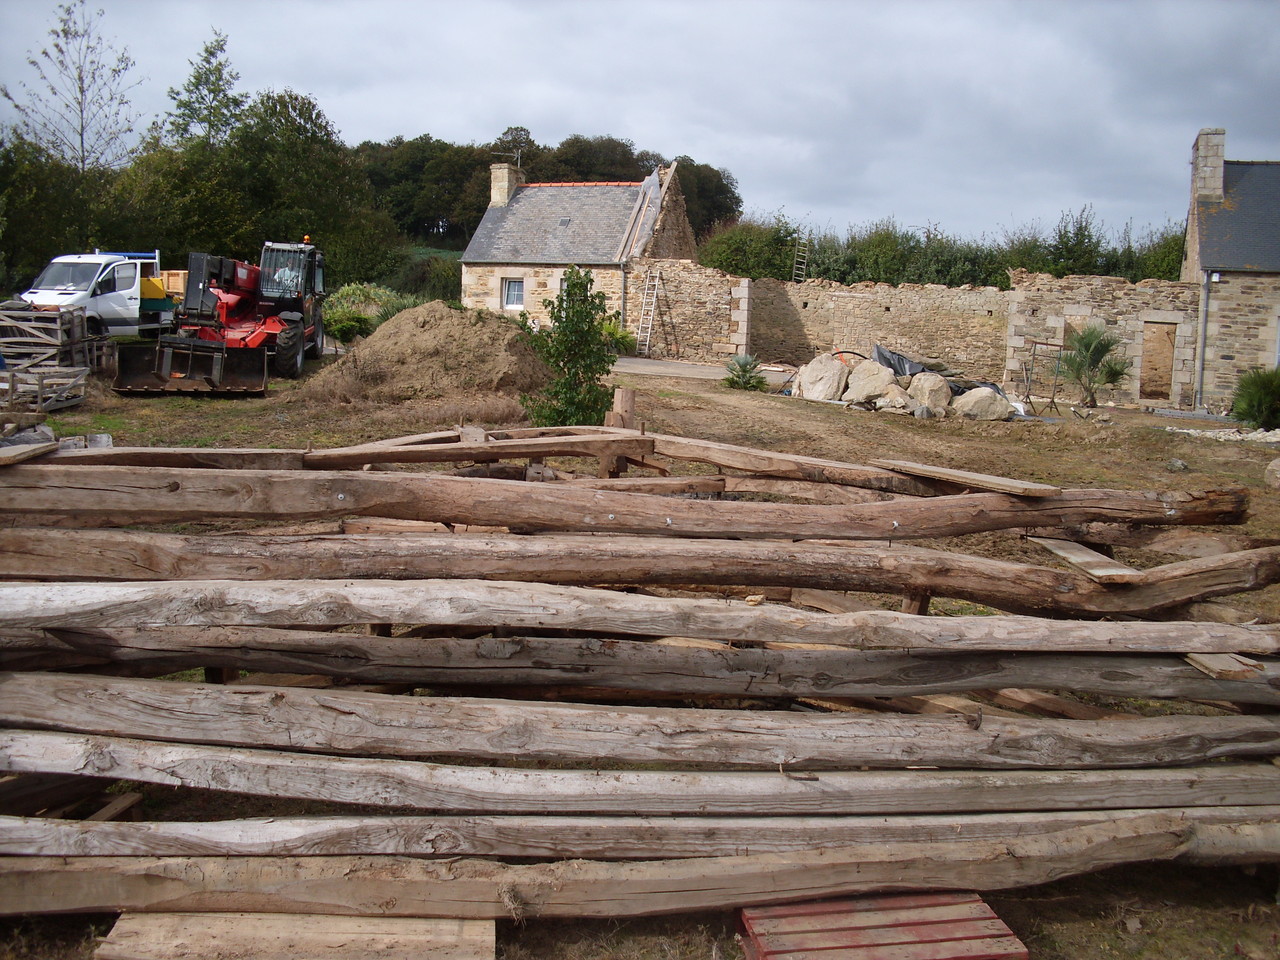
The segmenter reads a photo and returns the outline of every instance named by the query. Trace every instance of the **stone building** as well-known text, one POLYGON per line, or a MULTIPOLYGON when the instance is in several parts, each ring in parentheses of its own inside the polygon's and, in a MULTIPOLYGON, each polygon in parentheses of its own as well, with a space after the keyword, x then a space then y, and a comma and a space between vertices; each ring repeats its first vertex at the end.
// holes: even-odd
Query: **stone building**
POLYGON ((515 314, 524 311, 537 323, 546 323, 549 314, 542 302, 556 297, 567 267, 574 266, 592 271, 595 292, 605 293, 610 311, 622 311, 624 325, 635 327, 636 300, 627 287, 643 287, 646 274, 633 268, 633 261, 640 257, 686 260, 695 258, 695 245, 674 167, 658 168, 643 182, 523 183, 523 173, 511 164, 491 165, 491 203, 462 258, 462 299, 465 306, 515 314))
POLYGON ((1273 368, 1280 359, 1280 162, 1229 161, 1225 159, 1225 130, 1218 128, 1201 129, 1193 147, 1191 196, 1181 280, 1199 284, 1199 311, 1190 355, 1194 357, 1193 385, 1198 406, 1227 403, 1241 374, 1255 368, 1273 368))

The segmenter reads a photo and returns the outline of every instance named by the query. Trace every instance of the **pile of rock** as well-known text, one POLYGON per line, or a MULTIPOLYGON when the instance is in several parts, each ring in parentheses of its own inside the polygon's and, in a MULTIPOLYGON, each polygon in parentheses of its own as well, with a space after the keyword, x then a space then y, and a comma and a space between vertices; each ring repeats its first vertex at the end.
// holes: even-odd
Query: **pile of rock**
POLYGON ((1006 420, 1017 413, 1016 408, 1002 395, 989 387, 977 386, 955 396, 951 381, 938 373, 929 370, 909 377, 896 375, 893 370, 872 360, 862 359, 848 365, 835 355, 823 353, 797 371, 792 395, 803 399, 845 403, 863 409, 910 415, 923 419, 957 416, 981 420, 1006 420))

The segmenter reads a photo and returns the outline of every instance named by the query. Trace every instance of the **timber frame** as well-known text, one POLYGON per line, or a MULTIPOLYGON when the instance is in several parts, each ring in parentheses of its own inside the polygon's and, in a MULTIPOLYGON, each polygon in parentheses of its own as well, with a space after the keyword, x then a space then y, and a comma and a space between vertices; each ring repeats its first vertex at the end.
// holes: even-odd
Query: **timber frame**
POLYGON ((1001 889, 1142 859, 1244 864, 1280 857, 1280 625, 1260 622, 1220 599, 1280 582, 1280 543, 1218 531, 1245 519, 1242 491, 1074 490, 891 460, 851 464, 644 432, 623 405, 607 427, 443 431, 332 450, 95 449, 46 453, 0 469, 0 775, 138 784, 340 804, 347 812, 179 823, 87 821, 0 811, 0 910, 7 913, 100 911, 318 913, 387 917, 622 916, 796 900, 889 889, 1001 889), (1002 562, 927 541, 976 533, 1027 536, 1044 550, 1042 564, 1002 562), (1142 570, 1109 556, 1114 545, 1168 555, 1142 570), (952 598, 988 608, 981 615, 929 616, 930 604, 952 598))

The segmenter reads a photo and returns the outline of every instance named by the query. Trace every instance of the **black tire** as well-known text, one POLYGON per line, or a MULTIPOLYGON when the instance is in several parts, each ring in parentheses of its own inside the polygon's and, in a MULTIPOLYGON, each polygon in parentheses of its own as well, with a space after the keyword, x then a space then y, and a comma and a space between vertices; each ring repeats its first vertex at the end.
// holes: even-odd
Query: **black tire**
POLYGON ((272 362, 272 371, 274 375, 289 379, 296 379, 301 376, 304 364, 305 329, 301 320, 287 324, 277 337, 275 353, 272 362))
POLYGON ((313 331, 313 336, 311 340, 307 345, 306 356, 312 359, 320 359, 323 355, 325 348, 325 334, 322 317, 317 310, 313 331))

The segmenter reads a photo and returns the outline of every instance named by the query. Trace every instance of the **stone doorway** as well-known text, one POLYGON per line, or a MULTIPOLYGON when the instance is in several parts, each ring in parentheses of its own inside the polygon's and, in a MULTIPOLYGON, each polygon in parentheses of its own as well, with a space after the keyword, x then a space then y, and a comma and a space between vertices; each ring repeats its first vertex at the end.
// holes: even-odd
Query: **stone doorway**
POLYGON ((1173 374, 1174 352, 1177 324, 1146 322, 1143 327, 1140 386, 1139 395, 1141 399, 1154 399, 1169 400, 1171 396, 1173 374))

